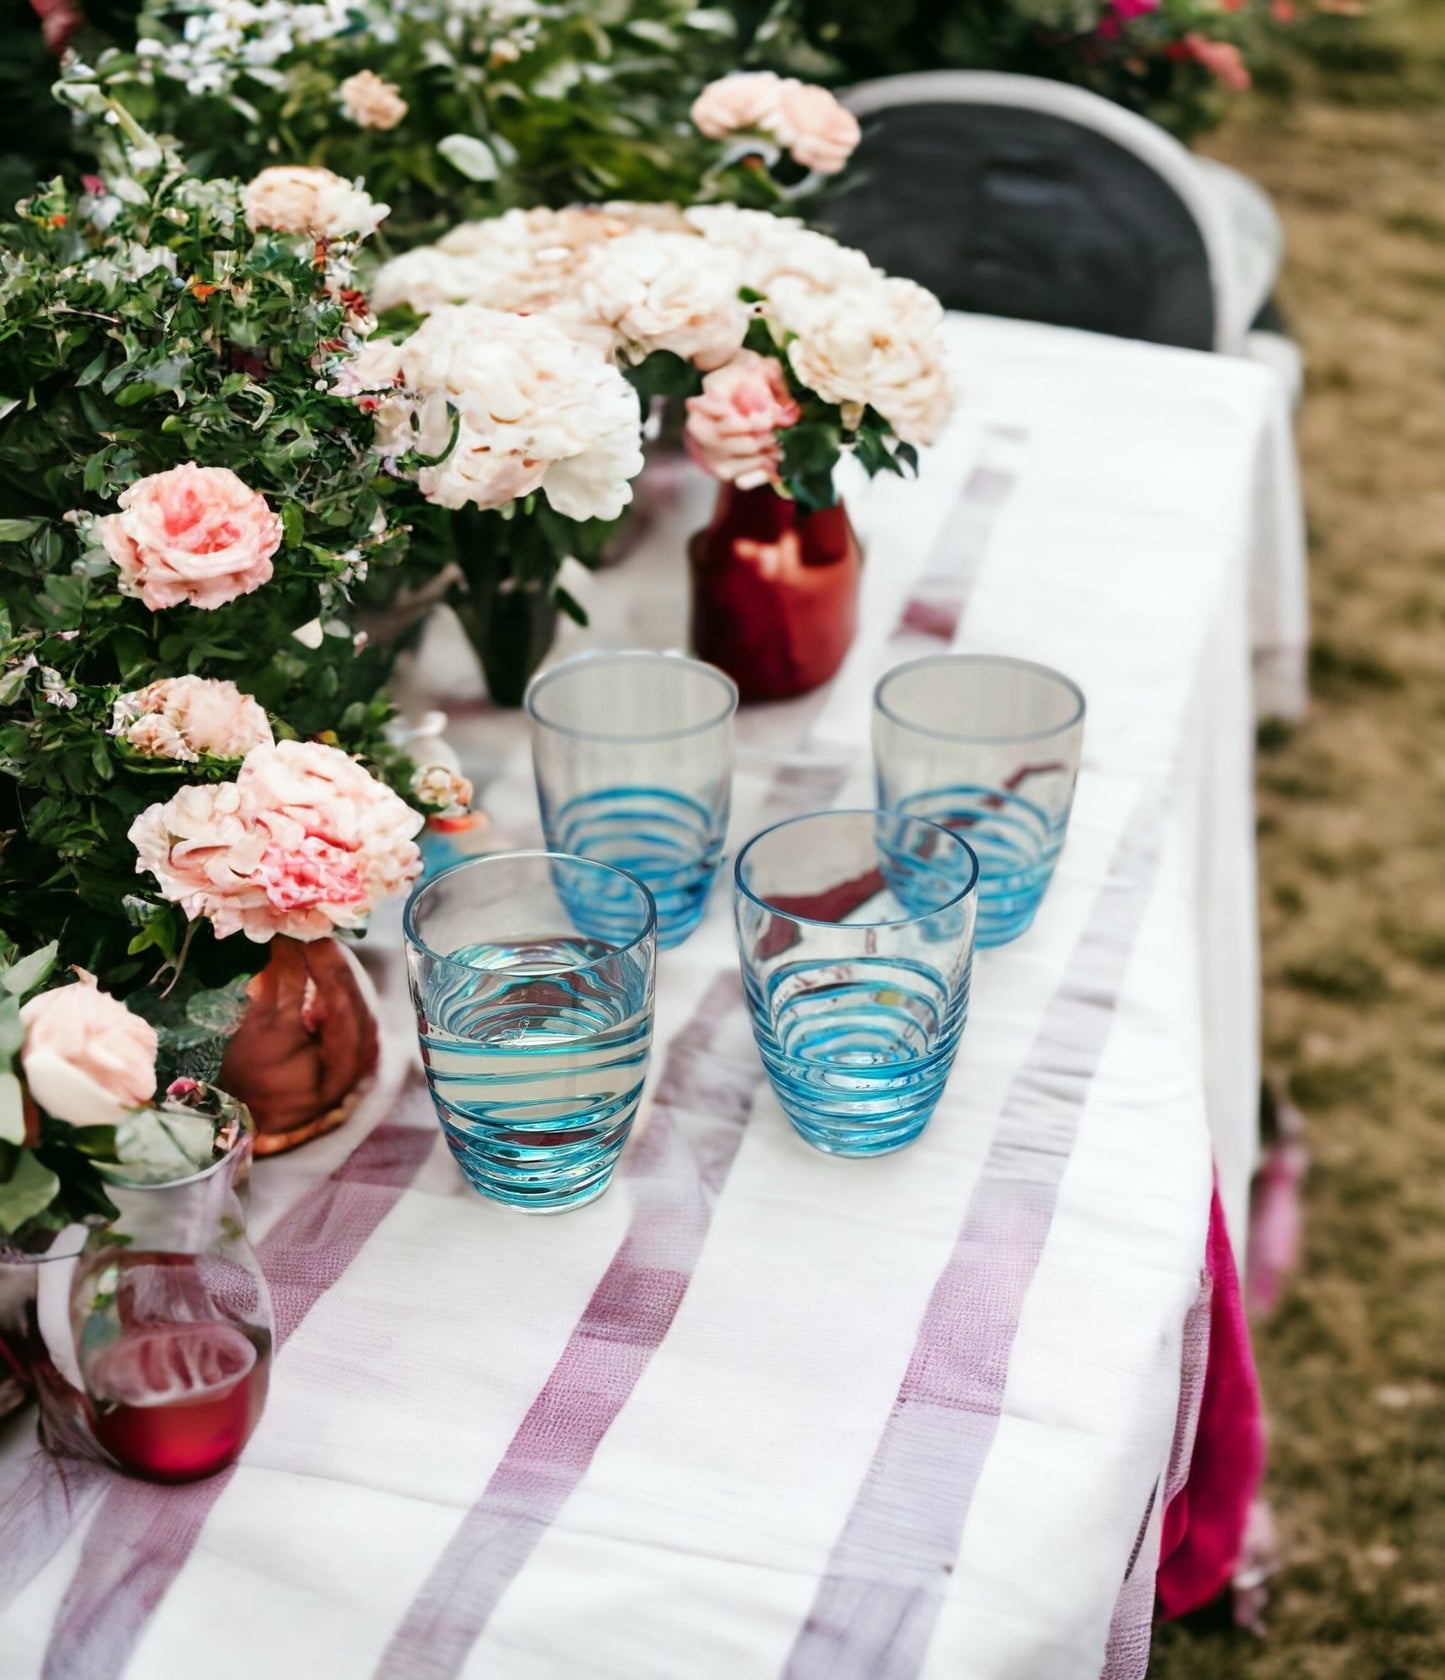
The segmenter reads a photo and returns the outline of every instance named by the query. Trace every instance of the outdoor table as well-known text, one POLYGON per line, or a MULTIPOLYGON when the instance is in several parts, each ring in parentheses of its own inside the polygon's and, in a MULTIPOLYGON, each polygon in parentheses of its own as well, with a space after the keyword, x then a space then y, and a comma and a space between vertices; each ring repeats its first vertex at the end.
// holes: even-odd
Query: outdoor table
MULTIPOLYGON (((43 1455, 28 1419, 0 1434, 0 1680, 476 1677, 492 1680, 839 1680, 920 1675, 969 1680, 1119 1680, 1144 1673, 1165 1507, 1186 1480, 1205 1364, 1206 1254, 1214 1171, 1237 1249, 1255 1146, 1258 1016, 1252 805, 1251 601, 1257 642, 1276 499, 1293 483, 1271 454, 1278 399, 1271 375, 1245 363, 993 321, 950 322, 960 410, 915 483, 880 481, 848 498, 867 553, 860 635, 838 680, 816 696, 740 713, 731 851, 765 823, 812 808, 873 803, 867 727, 872 683, 898 659, 950 645, 1041 659, 1074 676, 1088 697, 1084 760, 1069 839, 1036 925, 1012 946, 978 953, 964 1046, 942 1104, 919 1143, 889 1158, 844 1161, 813 1152, 782 1119, 752 1044, 733 952, 728 865, 698 933, 659 960, 656 1037, 646 1098, 612 1190, 592 1206, 553 1218, 527 1218, 483 1201, 460 1180, 413 1067, 395 919, 377 929, 373 955, 391 1030, 377 1091, 342 1131, 256 1169, 251 1227, 276 1300, 279 1348, 267 1412, 237 1468, 191 1488, 160 1489, 43 1455)), ((679 465, 653 475, 636 551, 584 586, 595 624, 558 645, 681 645, 685 631, 684 536, 704 521, 712 486, 679 465)), ((453 682, 451 738, 482 781, 498 844, 538 842, 524 718, 471 703, 453 682)), ((445 690, 456 650, 437 632, 411 679, 445 690)))

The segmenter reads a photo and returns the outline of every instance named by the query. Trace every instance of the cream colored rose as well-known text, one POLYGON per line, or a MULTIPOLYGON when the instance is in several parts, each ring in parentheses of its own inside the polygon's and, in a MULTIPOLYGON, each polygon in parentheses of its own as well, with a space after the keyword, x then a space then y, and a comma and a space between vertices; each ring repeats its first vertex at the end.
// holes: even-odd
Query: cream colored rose
POLYGON ((843 168, 862 137, 858 120, 825 88, 789 78, 781 82, 771 131, 799 165, 823 174, 835 174, 843 168))
POLYGON ((381 311, 404 303, 424 315, 448 303, 467 303, 517 313, 576 314, 576 272, 586 252, 593 246, 628 233, 632 224, 608 207, 601 210, 587 208, 514 210, 495 218, 459 224, 434 245, 416 248, 382 265, 372 289, 373 304, 381 311))
POLYGON ((264 169, 245 187, 241 199, 247 225, 252 231, 267 229, 306 235, 316 239, 371 236, 389 211, 389 206, 375 203, 361 188, 326 169, 312 166, 284 165, 264 169))
POLYGON ((718 140, 741 131, 770 131, 779 109, 781 79, 772 71, 734 73, 709 83, 693 103, 689 114, 694 125, 706 138, 718 140))
POLYGON ((209 611, 264 585, 273 576, 271 558, 282 542, 282 523, 265 500, 229 469, 186 464, 141 479, 119 496, 119 511, 98 521, 100 540, 121 573, 122 591, 137 596, 153 611, 188 603, 209 611))
POLYGON ((845 424, 856 427, 866 406, 871 406, 888 421, 901 441, 917 444, 931 443, 945 422, 950 407, 940 333, 943 310, 934 296, 910 280, 891 278, 813 298, 796 312, 796 336, 788 345, 788 359, 799 381, 843 409, 845 424))
POLYGON ((77 983, 44 992, 29 1001, 19 1012, 25 1032, 20 1058, 27 1086, 37 1105, 52 1117, 76 1126, 117 1125, 132 1111, 150 1104, 156 1092, 157 1030, 99 987, 94 976, 77 968, 77 983))
POLYGON ((617 355, 634 364, 656 351, 670 351, 706 371, 729 361, 741 347, 750 317, 750 308, 739 300, 739 267, 727 249, 710 249, 707 243, 686 235, 641 229, 590 250, 578 271, 579 296, 583 318, 612 330, 617 355))
POLYGON ((443 456, 456 428, 456 442, 439 464, 419 469, 416 482, 426 498, 445 507, 498 507, 540 488, 556 511, 576 519, 616 517, 631 498, 630 480, 641 471, 640 414, 636 392, 616 368, 547 317, 513 315, 472 306, 446 306, 433 313, 410 338, 390 346, 371 344, 358 360, 364 376, 374 380, 376 410, 378 450, 395 459, 413 448, 424 455, 443 456))
POLYGON ((140 690, 120 695, 113 704, 111 732, 145 755, 193 763, 203 755, 224 759, 241 759, 255 746, 273 743, 271 724, 263 707, 229 681, 188 675, 157 680, 140 690))
POLYGON ((409 108, 398 87, 369 70, 362 70, 344 80, 339 88, 342 109, 347 118, 362 127, 379 132, 393 130, 407 115, 409 108))
POLYGON ((785 303, 845 287, 864 285, 882 277, 863 254, 805 226, 797 220, 728 205, 689 208, 685 218, 710 244, 735 254, 741 284, 769 297, 768 313, 786 326, 785 303))
POLYGON ((421 860, 413 839, 424 819, 344 752, 321 744, 286 741, 252 750, 233 782, 183 787, 171 800, 148 807, 134 822, 128 834, 137 851, 137 872, 154 875, 163 897, 181 906, 189 919, 208 918, 221 938, 238 931, 261 943, 280 933, 306 941, 362 925, 379 900, 401 889, 420 872, 421 860))

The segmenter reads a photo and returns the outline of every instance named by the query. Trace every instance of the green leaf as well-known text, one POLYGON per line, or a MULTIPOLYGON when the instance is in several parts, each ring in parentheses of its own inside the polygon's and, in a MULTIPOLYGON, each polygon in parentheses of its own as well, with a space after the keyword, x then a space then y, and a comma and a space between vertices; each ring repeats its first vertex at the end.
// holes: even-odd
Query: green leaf
POLYGON ((60 1182, 56 1174, 45 1167, 31 1150, 22 1150, 15 1167, 8 1180, 0 1184, 0 1230, 14 1234, 31 1219, 45 1211, 60 1190, 60 1182))
POLYGON ((0 520, 0 542, 19 542, 31 536, 45 524, 45 520, 38 518, 9 518, 0 520))
POLYGON ((301 506, 293 501, 287 501, 282 508, 281 515, 286 548, 291 549, 299 547, 304 539, 305 531, 305 517, 301 506))
POLYGON ((13 996, 8 994, 0 998, 0 1060, 8 1062, 18 1053, 24 1041, 25 1031, 19 1015, 19 1001, 13 996))
POLYGON ((11 996, 21 998, 42 985, 54 968, 58 951, 58 944, 54 941, 16 962, 0 976, 0 983, 11 996))
POLYGON ((481 182, 496 180, 500 172, 496 157, 486 142, 477 137, 455 133, 447 136, 438 143, 437 151, 455 168, 470 180, 481 182))
POLYGON ((554 599, 558 607, 567 617, 580 626, 587 627, 590 621, 585 608, 566 588, 559 584, 554 586, 554 599))
POLYGON ((0 1141, 18 1145, 24 1145, 25 1129, 23 1095, 19 1080, 14 1073, 7 1070, 0 1072, 0 1141))

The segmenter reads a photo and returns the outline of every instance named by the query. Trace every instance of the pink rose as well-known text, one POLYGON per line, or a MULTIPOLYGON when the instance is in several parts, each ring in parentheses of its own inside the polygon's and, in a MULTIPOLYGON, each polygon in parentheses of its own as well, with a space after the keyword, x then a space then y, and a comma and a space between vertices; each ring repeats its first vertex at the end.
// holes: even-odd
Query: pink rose
POLYGON ((114 703, 110 733, 120 737, 141 754, 194 763, 203 755, 224 759, 241 759, 255 746, 272 744, 273 734, 265 709, 229 681, 188 675, 158 680, 137 691, 120 695, 114 703))
POLYGON ((29 1090, 36 1103, 54 1118, 77 1126, 116 1125, 131 1111, 151 1104, 156 1089, 157 1030, 118 1000, 97 987, 95 976, 76 968, 77 983, 44 992, 27 1003, 19 1013, 26 1032, 19 1057, 29 1090))
POLYGON ((822 174, 833 174, 842 170, 861 139, 860 126, 855 116, 843 106, 828 89, 789 78, 780 83, 778 110, 771 131, 799 165, 822 174))
POLYGON ((282 542, 282 523, 263 498, 229 469, 188 463, 138 480, 119 497, 120 512, 99 520, 101 541, 120 572, 123 592, 138 595, 153 612, 185 602, 209 611, 262 586, 273 576, 271 558, 282 542))
POLYGON ((1191 32, 1184 37, 1183 43, 1192 58, 1216 77, 1224 85, 1234 92, 1244 92, 1252 86, 1252 79, 1239 48, 1232 43, 1213 41, 1197 33, 1191 32))
POLYGON ((1118 19, 1127 22, 1158 9, 1161 0, 1110 0, 1111 10, 1118 19))
POLYGON ((233 782, 184 787, 168 803, 152 805, 137 818, 128 834, 138 853, 137 871, 153 873, 165 898, 182 906, 189 919, 208 917, 220 938, 240 930, 261 943, 280 933, 306 941, 362 925, 378 901, 410 883, 422 866, 413 838, 425 820, 345 753, 323 744, 284 741, 252 749, 233 782))
POLYGON ((692 105, 690 115, 695 126, 707 138, 719 140, 739 131, 769 132, 778 110, 781 80, 773 71, 732 73, 707 85, 692 105))
POLYGON ((690 456, 716 478, 748 490, 777 481, 780 453, 777 432, 798 422, 802 411, 789 393, 784 370, 777 360, 744 349, 729 363, 705 376, 701 395, 688 399, 684 441, 690 456))

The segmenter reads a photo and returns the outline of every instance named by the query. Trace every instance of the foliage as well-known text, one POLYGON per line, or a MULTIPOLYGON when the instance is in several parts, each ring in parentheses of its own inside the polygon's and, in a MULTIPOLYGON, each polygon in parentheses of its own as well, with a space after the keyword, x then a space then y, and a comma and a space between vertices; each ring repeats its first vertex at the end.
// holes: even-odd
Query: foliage
POLYGON ((149 0, 139 12, 137 50, 104 52, 91 69, 79 63, 67 74, 82 83, 93 74, 145 124, 177 135, 201 172, 251 175, 269 162, 320 164, 348 178, 364 174, 374 195, 393 206, 389 233, 406 244, 429 229, 517 206, 589 202, 624 196, 647 200, 728 196, 766 205, 778 192, 765 170, 729 165, 720 174, 721 148, 701 138, 686 120, 689 103, 706 80, 736 62, 731 15, 681 0, 424 0, 366 0, 290 6, 281 22, 245 23, 254 7, 189 0, 149 0), (341 84, 365 69, 396 85, 408 108, 399 125, 380 133, 358 125, 343 110, 341 84))
POLYGON ((898 0, 884 8, 863 0, 777 0, 772 6, 733 0, 752 61, 841 82, 939 68, 990 69, 1046 77, 1080 85, 1148 117, 1185 139, 1217 122, 1229 104, 1229 90, 1190 49, 1190 38, 1233 45, 1250 65, 1268 55, 1271 35, 1310 0, 1240 0, 1236 6, 1213 0, 1161 0, 1153 10, 1107 0, 898 0))
POLYGON ((143 757, 107 732, 116 695, 186 672, 228 679, 266 708, 278 737, 320 738, 361 756, 403 791, 410 766, 384 742, 383 656, 353 643, 348 600, 359 578, 393 567, 405 551, 405 531, 388 524, 389 503, 406 488, 379 474, 367 417, 328 391, 326 373, 356 327, 335 270, 320 266, 309 243, 245 230, 235 183, 197 180, 169 154, 132 135, 132 170, 77 198, 57 181, 27 202, 0 240, 0 547, 0 929, 18 941, 57 940, 62 961, 93 970, 106 988, 125 996, 186 959, 187 985, 217 985, 262 967, 266 948, 238 936, 220 942, 138 878, 127 830, 138 813, 188 781, 225 779, 234 765, 143 757), (280 513, 285 531, 271 583, 212 611, 184 605, 156 612, 122 591, 94 524, 135 480, 189 461, 232 469, 280 513))

